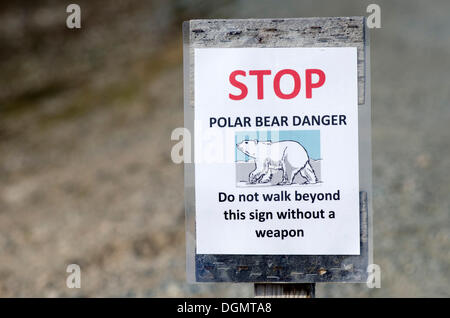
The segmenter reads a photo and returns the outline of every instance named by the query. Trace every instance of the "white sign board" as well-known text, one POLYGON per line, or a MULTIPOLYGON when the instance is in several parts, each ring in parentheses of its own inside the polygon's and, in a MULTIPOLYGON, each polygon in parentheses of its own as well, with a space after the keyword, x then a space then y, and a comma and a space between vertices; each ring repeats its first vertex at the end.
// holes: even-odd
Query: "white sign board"
POLYGON ((320 48, 198 48, 194 49, 195 183, 196 224, 196 254, 283 255, 360 255, 359 171, 358 148, 358 98, 357 47, 326 47, 320 48))

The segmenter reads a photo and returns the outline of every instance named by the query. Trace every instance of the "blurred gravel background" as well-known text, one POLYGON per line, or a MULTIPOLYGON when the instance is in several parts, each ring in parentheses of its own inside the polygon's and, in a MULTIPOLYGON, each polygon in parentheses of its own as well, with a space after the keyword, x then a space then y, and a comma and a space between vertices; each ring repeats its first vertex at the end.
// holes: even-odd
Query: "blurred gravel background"
MULTIPOLYGON (((84 296, 90 297, 217 296, 252 296, 252 285, 221 284, 190 285, 185 282, 183 167, 172 163, 170 157, 170 133, 174 128, 183 126, 181 22, 193 18, 238 18, 366 15, 366 7, 371 1, 113 1, 76 1, 82 7, 82 30, 70 30, 65 27, 65 1, 19 1, 0 4, 0 192, 0 297, 21 296, 63 297, 84 296), (65 287, 66 265, 78 263, 82 270, 82 289, 69 289, 65 287)), ((345 284, 318 285, 317 297, 389 297, 450 296, 450 240, 449 236, 450 188, 450 79, 450 1, 411 1, 375 1, 382 7, 382 29, 371 30, 373 132, 374 234, 374 261, 382 268, 382 289, 370 290, 365 285, 345 284)))

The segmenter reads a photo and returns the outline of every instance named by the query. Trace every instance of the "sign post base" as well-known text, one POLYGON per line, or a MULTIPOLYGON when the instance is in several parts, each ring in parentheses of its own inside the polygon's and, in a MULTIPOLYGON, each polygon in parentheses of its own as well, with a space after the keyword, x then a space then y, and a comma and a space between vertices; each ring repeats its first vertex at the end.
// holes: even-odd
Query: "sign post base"
POLYGON ((315 283, 306 283, 302 284, 292 283, 254 283, 254 293, 255 297, 260 298, 271 298, 275 297, 282 298, 315 298, 315 283))

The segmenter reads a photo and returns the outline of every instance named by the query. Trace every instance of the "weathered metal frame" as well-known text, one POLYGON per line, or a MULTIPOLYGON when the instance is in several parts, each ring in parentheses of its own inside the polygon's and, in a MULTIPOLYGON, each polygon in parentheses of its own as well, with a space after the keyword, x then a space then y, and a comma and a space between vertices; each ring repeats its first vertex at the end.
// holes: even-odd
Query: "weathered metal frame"
POLYGON ((185 184, 187 276, 189 282, 278 282, 304 283, 327 282, 365 282, 367 278, 367 265, 372 263, 371 224, 372 173, 371 154, 370 62, 368 33, 364 17, 334 17, 328 18, 265 19, 233 20, 194 20, 183 23, 184 57, 184 98, 185 126, 194 137, 194 48, 267 47, 357 47, 358 63, 358 84, 360 195, 360 255, 207 255, 195 254, 195 164, 185 161, 185 184))

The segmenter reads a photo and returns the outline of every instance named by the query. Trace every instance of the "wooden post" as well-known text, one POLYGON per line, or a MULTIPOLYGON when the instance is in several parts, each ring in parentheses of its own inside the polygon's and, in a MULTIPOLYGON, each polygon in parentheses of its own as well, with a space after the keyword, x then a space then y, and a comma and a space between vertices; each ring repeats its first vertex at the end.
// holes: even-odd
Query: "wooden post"
POLYGON ((254 291, 255 297, 260 298, 315 298, 315 283, 306 283, 302 284, 292 283, 254 283, 254 291))

